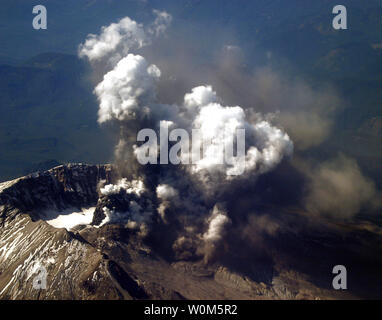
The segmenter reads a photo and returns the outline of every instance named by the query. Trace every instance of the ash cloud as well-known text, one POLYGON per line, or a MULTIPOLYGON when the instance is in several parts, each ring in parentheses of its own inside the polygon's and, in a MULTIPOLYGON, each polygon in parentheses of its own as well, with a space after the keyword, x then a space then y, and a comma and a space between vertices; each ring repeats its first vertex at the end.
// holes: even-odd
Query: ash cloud
POLYGON ((311 85, 304 78, 298 77, 285 70, 281 71, 269 63, 249 65, 244 50, 237 45, 224 45, 218 48, 209 48, 213 53, 210 58, 213 62, 208 64, 203 59, 192 52, 184 52, 168 61, 164 55, 168 50, 163 49, 155 56, 148 52, 164 72, 165 78, 159 85, 158 95, 168 100, 174 97, 179 101, 184 98, 178 94, 202 79, 213 87, 228 105, 240 105, 249 115, 261 113, 271 119, 275 123, 285 129, 293 141, 296 150, 303 151, 319 146, 327 141, 333 132, 336 117, 345 107, 344 99, 332 84, 326 83, 311 85), (166 77, 166 74, 175 74, 171 77, 166 77))
POLYGON ((308 211, 317 214, 328 216, 335 219, 339 219, 348 220, 364 210, 368 212, 381 208, 382 203, 381 198, 381 193, 377 191, 375 184, 370 178, 364 176, 355 160, 344 155, 340 154, 339 156, 332 160, 320 164, 313 167, 305 168, 306 173, 309 178, 309 182, 307 188, 307 195, 304 200, 304 204, 308 211))
MULTIPOLYGON (((231 220, 227 211, 218 208, 224 193, 231 189, 236 180, 243 183, 273 169, 286 157, 293 153, 293 144, 287 133, 266 120, 262 116, 248 118, 245 111, 241 106, 226 106, 210 85, 200 85, 185 93, 182 104, 165 104, 158 101, 156 92, 157 84, 160 80, 161 72, 157 66, 149 63, 143 56, 130 52, 149 44, 151 37, 157 37, 164 34, 172 19, 169 13, 154 11, 156 18, 148 28, 127 18, 101 29, 101 35, 89 35, 85 42, 79 46, 80 57, 87 57, 91 63, 104 59, 109 63, 110 69, 103 77, 94 90, 99 102, 98 122, 103 123, 110 122, 121 128, 120 140, 116 148, 116 161, 122 179, 114 185, 103 186, 100 190, 104 197, 112 197, 119 193, 129 194, 133 181, 137 180, 144 184, 149 180, 153 196, 152 203, 158 203, 152 214, 160 218, 160 222, 177 234, 173 246, 175 251, 189 251, 207 256, 211 256, 228 231, 231 220), (145 144, 139 145, 136 140, 138 131, 144 128, 151 128, 157 131, 164 124, 172 129, 181 128, 187 130, 191 136, 192 129, 197 128, 201 134, 191 143, 205 146, 203 157, 195 163, 165 166, 139 166, 136 157, 140 155, 145 144), (241 156, 243 161, 234 161, 232 154, 227 162, 222 159, 224 147, 228 144, 234 146, 234 135, 237 129, 246 129, 245 153, 241 156), (244 174, 232 176, 232 172, 238 170, 244 174)), ((102 208, 105 217, 102 224, 114 222, 118 220, 126 222, 132 227, 134 220, 137 224, 147 221, 147 214, 144 219, 137 218, 144 208, 138 206, 137 199, 129 199, 126 204, 125 219, 122 212, 106 206, 102 208)), ((194 149, 182 149, 182 156, 194 157, 194 149)), ((186 252, 177 252, 177 256, 186 256, 186 252)))
POLYGON ((226 93, 229 100, 238 99, 246 108, 254 113, 260 112, 271 117, 275 122, 286 130, 292 139, 297 150, 306 150, 319 145, 326 141, 332 132, 335 116, 344 106, 342 99, 333 87, 329 85, 323 85, 317 88, 312 88, 302 79, 291 77, 275 71, 270 67, 259 67, 252 71, 243 70, 239 58, 223 59, 219 66, 217 73, 212 76, 213 80, 222 91, 226 93))
POLYGON ((222 240, 225 236, 231 221, 226 211, 221 204, 216 204, 213 209, 211 215, 207 220, 208 224, 208 229, 203 235, 204 246, 203 251, 204 259, 207 263, 214 259, 214 255, 218 252, 217 248, 221 245, 222 240))
MULTIPOLYGON (((193 65, 191 55, 185 54, 181 59, 168 61, 159 53, 156 57, 154 50, 140 50, 145 47, 150 48, 153 39, 163 39, 173 19, 167 12, 154 11, 154 21, 146 27, 126 17, 115 24, 102 28, 100 35, 90 35, 79 48, 79 55, 88 59, 95 69, 102 63, 105 71, 94 90, 99 102, 98 123, 108 123, 120 129, 119 142, 115 148, 115 162, 121 179, 100 189, 103 197, 99 207, 102 223, 121 223, 145 236, 153 234, 170 248, 174 259, 203 259, 207 263, 215 260, 218 254, 242 242, 253 248, 267 237, 276 237, 280 230, 289 230, 286 219, 261 214, 258 204, 270 189, 271 196, 267 199, 288 197, 291 181, 310 191, 305 197, 295 199, 295 203, 303 204, 302 209, 313 213, 330 214, 336 212, 345 217, 354 217, 363 206, 376 197, 375 187, 349 159, 343 159, 333 164, 326 163, 318 167, 299 165, 297 169, 285 163, 295 151, 305 151, 324 143, 332 133, 333 117, 342 107, 342 101, 330 86, 315 90, 300 79, 291 79, 268 68, 260 68, 251 72, 242 68, 245 57, 239 46, 224 46, 222 56, 217 57, 218 64, 201 71, 193 65), (204 156, 198 163, 173 165, 140 165, 136 158, 146 153, 147 144, 137 142, 137 133, 142 129, 151 128, 160 136, 160 128, 164 126, 171 130, 179 128, 185 129, 191 138, 192 129, 199 128, 202 135, 191 142, 203 145, 207 141, 204 156), (238 128, 246 130, 244 161, 222 161, 222 146, 234 144, 233 135, 238 128), (142 194, 127 191, 141 185, 142 194), (359 187, 348 188, 347 183, 355 185, 355 181, 360 181, 359 187), (236 170, 242 171, 242 175, 229 175, 236 170), (117 201, 118 209, 114 209, 112 201, 117 201), (112 200, 122 195, 123 201, 112 200), (349 204, 341 208, 341 201, 349 204), (228 138, 223 134, 228 127, 228 138), (263 180, 269 183, 263 189, 263 180), (282 184, 286 184, 286 188, 277 188, 282 184), (297 173, 303 176, 297 179, 297 173)), ((188 147, 181 140, 182 157, 193 157, 193 149, 183 152, 188 147)), ((162 150, 158 147, 155 157, 160 157, 162 150)))

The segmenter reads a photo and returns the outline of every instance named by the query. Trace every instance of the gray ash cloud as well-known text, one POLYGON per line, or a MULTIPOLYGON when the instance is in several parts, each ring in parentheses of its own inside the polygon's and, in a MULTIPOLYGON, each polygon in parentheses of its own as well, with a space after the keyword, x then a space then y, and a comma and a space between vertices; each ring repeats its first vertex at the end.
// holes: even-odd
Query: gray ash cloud
MULTIPOLYGON (((120 223, 131 229, 140 230, 142 236, 160 239, 171 257, 178 259, 203 259, 207 262, 212 261, 225 252, 232 252, 237 245, 256 251, 266 247, 262 239, 274 237, 288 229, 288 218, 276 213, 264 213, 264 207, 286 204, 299 207, 304 214, 299 218, 289 218, 296 222, 296 230, 305 225, 305 218, 330 211, 333 219, 355 216, 364 203, 376 196, 377 192, 372 184, 355 165, 345 166, 339 179, 348 183, 363 182, 367 190, 356 189, 343 193, 343 197, 330 199, 320 191, 327 181, 325 164, 317 168, 311 164, 312 160, 290 161, 294 149, 303 152, 324 143, 331 133, 333 117, 342 106, 341 100, 332 88, 313 89, 301 80, 293 81, 269 68, 261 68, 251 73, 241 71, 241 65, 245 56, 237 46, 225 46, 220 56, 216 56, 216 65, 199 74, 193 68, 192 57, 187 54, 175 61, 165 61, 163 56, 147 49, 155 42, 159 42, 170 26, 172 18, 167 12, 154 11, 154 22, 147 27, 127 17, 100 30, 100 35, 90 35, 79 47, 79 56, 89 59, 99 79, 94 91, 99 101, 98 122, 119 128, 120 133, 114 156, 120 179, 101 188, 102 195, 98 208, 98 223, 120 223), (142 144, 137 143, 137 134, 141 129, 150 128, 159 133, 160 126, 168 126, 170 130, 178 128, 186 129, 190 133, 193 128, 199 128, 207 139, 216 139, 205 159, 195 164, 165 165, 142 165, 136 160, 140 153, 146 152, 142 144), (245 169, 242 175, 230 176, 229 171, 237 168, 229 164, 217 165, 215 161, 219 154, 212 149, 224 143, 223 131, 226 123, 232 123, 235 130, 241 128, 246 130, 245 169), (171 94, 172 70, 181 83, 198 83, 181 94, 174 86, 171 94), (358 202, 343 206, 348 212, 340 215, 335 209, 355 194, 361 194, 358 202), (161 69, 143 56, 143 52, 149 52, 148 56, 160 63, 161 69), (316 204, 321 201, 329 201, 326 208, 316 204), (135 182, 143 190, 139 193, 132 186, 135 182), (165 102, 160 100, 167 91, 165 102), (255 244, 263 243, 257 249, 255 244), (235 97, 241 105, 236 105, 235 97), (219 96, 221 91, 225 99, 219 96)), ((345 188, 341 183, 331 180, 335 192, 345 188)), ((164 44, 172 40, 166 38, 164 44)), ((347 165, 352 160, 344 160, 347 165)))

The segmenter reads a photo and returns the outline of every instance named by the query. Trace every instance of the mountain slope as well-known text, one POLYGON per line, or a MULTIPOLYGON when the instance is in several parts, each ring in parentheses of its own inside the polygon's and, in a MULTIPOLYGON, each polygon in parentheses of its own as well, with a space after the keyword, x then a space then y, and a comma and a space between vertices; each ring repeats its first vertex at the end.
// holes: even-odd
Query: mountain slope
POLYGON ((72 226, 69 230, 52 227, 52 219, 86 208, 94 208, 98 201, 98 186, 100 181, 109 182, 116 178, 112 166, 70 165, 60 166, 45 172, 38 173, 0 184, 0 298, 5 299, 208 299, 286 299, 355 298, 350 292, 337 292, 330 289, 330 283, 323 285, 319 275, 312 278, 306 271, 312 266, 312 255, 329 258, 331 250, 325 244, 339 242, 331 234, 312 235, 310 240, 299 237, 296 243, 290 234, 288 240, 273 244, 275 255, 272 268, 268 261, 246 255, 248 270, 237 270, 235 266, 243 257, 235 257, 235 253, 216 263, 206 264, 202 261, 170 260, 158 248, 158 242, 142 239, 139 235, 119 224, 108 224, 101 226, 91 224, 72 226), (39 266, 47 270, 47 289, 33 289, 33 281, 38 274, 39 266), (300 252, 304 247, 305 255, 296 256, 296 252, 300 252), (302 265, 309 263, 305 271, 302 265), (294 263, 288 266, 291 257, 294 263))

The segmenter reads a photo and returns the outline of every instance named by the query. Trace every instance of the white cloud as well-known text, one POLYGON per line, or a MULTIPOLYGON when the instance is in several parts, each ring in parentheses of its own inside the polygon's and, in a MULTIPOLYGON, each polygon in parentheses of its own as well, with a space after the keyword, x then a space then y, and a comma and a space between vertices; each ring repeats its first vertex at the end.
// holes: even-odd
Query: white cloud
POLYGON ((126 192, 127 194, 131 194, 133 193, 139 196, 145 191, 145 188, 142 180, 135 180, 129 181, 125 178, 124 178, 120 180, 119 180, 117 184, 109 184, 100 189, 101 194, 106 195, 118 194, 122 190, 126 192))
POLYGON ((230 224, 230 220, 227 216, 226 213, 221 211, 215 206, 212 213, 210 218, 209 219, 209 224, 207 232, 203 234, 203 239, 208 242, 215 243, 219 242, 222 238, 223 238, 226 227, 230 224))
POLYGON ((139 48, 146 44, 148 40, 142 25, 132 20, 128 17, 125 17, 117 23, 113 23, 106 27, 102 27, 100 35, 89 34, 85 42, 79 46, 79 57, 87 57, 91 62, 100 60, 106 57, 111 58, 115 61, 117 61, 128 53, 132 48, 139 48))
POLYGON ((91 34, 88 35, 84 43, 80 44, 78 51, 79 57, 87 57, 90 62, 97 62, 102 61, 105 59, 109 64, 114 65, 121 59, 133 50, 139 49, 151 43, 152 37, 156 37, 162 35, 170 25, 173 17, 165 11, 153 10, 155 18, 154 22, 146 29, 140 24, 128 17, 123 18, 119 22, 110 24, 109 26, 103 26, 99 35, 91 34))
POLYGON ((96 86, 95 92, 99 100, 98 122, 102 123, 113 119, 121 121, 136 118, 137 114, 145 111, 153 101, 155 97, 155 90, 154 85, 155 81, 160 75, 159 69, 154 65, 149 65, 143 57, 138 55, 128 54, 126 57, 119 61, 115 68, 104 76, 103 81, 96 86))
POLYGON ((228 179, 231 174, 238 173, 247 173, 252 172, 263 173, 272 169, 280 162, 285 155, 290 155, 293 151, 293 144, 288 135, 280 129, 272 125, 267 121, 260 119, 255 119, 247 120, 244 110, 238 106, 224 106, 216 101, 220 100, 210 86, 202 86, 192 89, 191 93, 186 94, 184 103, 186 108, 193 110, 194 116, 191 127, 199 129, 201 133, 199 137, 200 141, 192 141, 204 146, 204 157, 192 168, 193 172, 198 172, 205 169, 211 172, 219 171, 225 173, 228 179), (232 153, 228 160, 223 151, 232 148, 235 144, 235 139, 238 129, 245 129, 245 137, 246 153, 238 154, 234 157, 232 153))

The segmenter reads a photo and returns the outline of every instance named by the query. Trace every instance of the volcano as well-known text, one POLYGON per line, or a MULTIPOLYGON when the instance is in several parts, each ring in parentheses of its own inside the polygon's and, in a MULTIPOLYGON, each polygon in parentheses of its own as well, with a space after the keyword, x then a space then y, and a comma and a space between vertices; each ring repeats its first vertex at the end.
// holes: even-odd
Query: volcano
POLYGON ((120 212, 127 211, 133 201, 138 202, 134 195, 122 191, 108 195, 102 194, 101 187, 115 181, 118 177, 112 165, 97 165, 69 164, 0 184, 0 299, 307 299, 377 297, 381 286, 374 280, 375 290, 370 290, 372 277, 378 273, 381 263, 375 256, 371 261, 366 249, 381 243, 382 238, 378 230, 368 231, 352 228, 352 244, 338 254, 338 248, 343 245, 343 234, 317 232, 309 237, 302 234, 284 234, 284 240, 272 240, 273 254, 271 260, 251 253, 246 257, 231 252, 211 263, 196 259, 176 259, 165 252, 166 243, 161 243, 160 226, 153 225, 151 235, 142 236, 141 230, 129 227, 127 220, 113 223, 110 219, 106 224, 105 207, 120 212), (349 291, 332 290, 330 269, 325 275, 320 267, 335 256, 342 261, 350 261, 349 291), (33 285, 42 266, 46 271, 46 288, 37 288, 33 285), (364 271, 365 278, 356 280, 350 275, 355 269, 364 271), (361 257, 350 254, 355 250, 364 252, 361 257), (368 235, 367 240, 357 240, 359 234, 368 235), (244 258, 247 262, 244 269, 242 263, 244 258))

